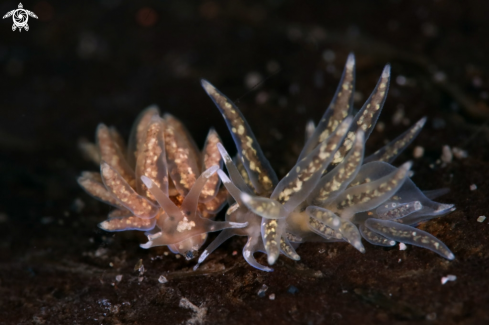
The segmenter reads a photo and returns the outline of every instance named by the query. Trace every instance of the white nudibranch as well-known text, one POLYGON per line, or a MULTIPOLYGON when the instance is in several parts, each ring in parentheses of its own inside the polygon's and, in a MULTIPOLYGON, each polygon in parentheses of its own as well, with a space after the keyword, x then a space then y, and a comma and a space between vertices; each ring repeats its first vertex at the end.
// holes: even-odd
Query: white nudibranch
POLYGON ((415 227, 418 223, 455 211, 454 205, 438 203, 430 200, 439 194, 445 194, 445 189, 422 193, 409 178, 411 161, 395 168, 391 163, 411 142, 418 134, 426 121, 426 117, 420 120, 398 137, 370 156, 364 157, 365 143, 374 128, 385 101, 391 76, 389 64, 385 67, 375 89, 357 114, 352 115, 354 93, 355 67, 355 57, 350 53, 339 85, 331 103, 317 125, 310 121, 306 128, 306 143, 296 164, 280 182, 265 157, 249 125, 236 105, 207 81, 202 80, 202 86, 222 114, 234 140, 238 153, 234 162, 221 144, 217 146, 226 166, 229 177, 219 169, 218 175, 235 202, 226 213, 226 222, 247 222, 247 226, 235 229, 229 228, 222 231, 200 256, 199 263, 203 262, 219 245, 232 236, 247 236, 248 240, 243 249, 243 256, 251 266, 266 271, 272 271, 271 267, 260 265, 254 258, 254 252, 263 252, 267 254, 269 265, 274 264, 280 253, 294 260, 301 259, 295 250, 299 243, 319 239, 330 242, 344 241, 349 243, 361 252, 366 252, 361 239, 378 246, 393 246, 398 242, 424 247, 450 260, 454 259, 454 255, 445 244, 430 234, 415 227))

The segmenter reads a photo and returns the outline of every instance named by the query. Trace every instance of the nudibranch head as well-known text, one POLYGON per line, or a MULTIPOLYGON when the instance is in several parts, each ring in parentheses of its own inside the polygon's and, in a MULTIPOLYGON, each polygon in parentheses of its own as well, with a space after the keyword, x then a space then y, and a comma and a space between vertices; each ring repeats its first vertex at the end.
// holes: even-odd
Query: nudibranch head
POLYGON ((200 152, 185 127, 174 117, 168 114, 161 118, 157 107, 151 106, 142 112, 135 122, 127 149, 121 137, 114 128, 109 128, 101 123, 97 129, 97 146, 100 152, 94 161, 100 165, 100 174, 85 171, 77 181, 92 196, 115 207, 106 220, 99 224, 100 228, 110 232, 129 230, 146 231, 149 241, 140 246, 144 248, 166 245, 174 252, 178 252, 189 258, 193 257, 193 252, 199 249, 207 239, 207 233, 224 229, 244 227, 247 223, 217 222, 212 219, 225 205, 227 194, 224 188, 220 188, 220 179, 216 173, 222 162, 217 146, 221 139, 213 129, 210 130, 202 152, 200 152))
POLYGON ((413 141, 427 120, 423 118, 398 137, 370 156, 364 158, 365 144, 376 123, 386 99, 391 75, 389 64, 385 67, 374 90, 357 114, 352 116, 355 73, 355 57, 350 53, 339 85, 331 103, 316 127, 308 123, 307 130, 308 138, 296 164, 280 182, 264 155, 249 125, 236 105, 207 81, 202 80, 202 86, 221 112, 235 142, 238 153, 234 162, 224 148, 219 144, 218 149, 223 157, 229 177, 220 170, 218 174, 229 193, 237 202, 227 210, 226 219, 249 223, 246 227, 239 229, 226 229, 206 249, 199 260, 199 264, 225 240, 234 235, 248 236, 248 241, 243 250, 243 255, 250 265, 262 270, 271 271, 269 267, 259 265, 253 257, 254 252, 265 252, 271 266, 281 254, 298 261, 299 257, 294 248, 300 243, 309 240, 346 241, 361 252, 365 251, 361 238, 375 245, 392 246, 397 242, 408 243, 429 249, 450 260, 455 256, 440 240, 414 227, 420 222, 449 213, 454 210, 453 205, 436 203, 419 190, 409 178, 412 162, 407 162, 396 168, 390 164, 413 141))

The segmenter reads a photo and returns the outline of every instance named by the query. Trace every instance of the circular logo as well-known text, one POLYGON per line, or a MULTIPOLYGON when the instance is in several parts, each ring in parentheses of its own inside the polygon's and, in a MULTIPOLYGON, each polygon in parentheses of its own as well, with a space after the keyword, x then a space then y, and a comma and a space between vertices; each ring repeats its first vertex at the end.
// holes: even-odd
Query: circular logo
POLYGON ((13 14, 13 18, 14 24, 18 27, 23 27, 27 24, 28 18, 28 16, 25 10, 21 9, 17 9, 15 13, 13 14))
POLYGON ((17 28, 20 32, 24 28, 27 32, 29 29, 29 25, 27 24, 29 16, 38 19, 37 15, 33 12, 28 10, 23 9, 23 4, 19 2, 18 9, 12 10, 3 16, 3 19, 7 18, 11 16, 12 16, 13 22, 12 29, 14 32, 17 28))

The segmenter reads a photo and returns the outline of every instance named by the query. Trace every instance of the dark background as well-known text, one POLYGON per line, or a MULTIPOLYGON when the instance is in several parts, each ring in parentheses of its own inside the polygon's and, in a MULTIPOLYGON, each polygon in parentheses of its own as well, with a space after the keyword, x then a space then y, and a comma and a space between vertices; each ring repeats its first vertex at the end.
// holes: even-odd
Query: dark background
MULTIPOLYGON (((489 2, 472 0, 312 1, 269 0, 265 1, 136 1, 104 0, 100 1, 25 1, 23 7, 36 13, 40 19, 29 18, 30 31, 11 32, 12 18, 1 20, 0 33, 0 324, 196 324, 202 320, 208 324, 483 324, 489 322, 489 265, 488 222, 476 222, 478 216, 488 214, 486 199, 489 189, 488 70, 489 2), (247 265, 241 256, 243 238, 233 238, 215 252, 196 274, 190 272, 195 262, 178 259, 165 248, 144 250, 137 246, 146 240, 140 233, 106 233, 97 228, 110 209, 86 195, 75 183, 80 171, 98 169, 83 158, 77 146, 82 137, 93 141, 95 127, 101 122, 116 126, 127 139, 132 121, 143 108, 154 103, 183 121, 201 146, 210 126, 215 126, 230 152, 234 146, 220 114, 201 88, 198 80, 205 77, 238 103, 279 176, 283 176, 293 164, 303 144, 305 123, 310 119, 319 120, 335 91, 347 54, 353 50, 357 59, 357 109, 368 96, 387 61, 392 64, 393 83, 380 120, 386 128, 374 131, 367 145, 371 153, 424 115, 430 120, 414 144, 425 147, 425 156, 415 160, 413 179, 421 189, 450 188, 451 192, 438 200, 458 206, 454 213, 419 226, 446 242, 457 258, 450 262, 429 251, 410 246, 404 251, 365 244, 367 252, 363 255, 347 244, 306 243, 297 250, 303 259, 298 263, 280 258, 273 273, 261 272, 247 265), (437 162, 444 144, 466 149, 470 157, 443 166, 437 162), (457 280, 441 286, 441 278, 449 274, 457 275, 457 280), (141 258, 146 270, 142 276, 133 268, 141 258), (269 287, 263 298, 256 293, 264 284, 269 287), (200 312, 184 307, 187 298, 200 312), (170 281, 162 285, 157 280, 164 274, 170 281), (478 189, 470 192, 469 185, 476 184, 478 189), (250 90, 259 79, 265 82, 250 90), (404 116, 398 124, 394 116, 404 116)), ((0 7, 1 15, 17 7, 17 1, 2 1, 0 7)), ((396 162, 412 159, 412 145, 396 162)), ((266 263, 264 256, 258 256, 260 263, 266 263)))

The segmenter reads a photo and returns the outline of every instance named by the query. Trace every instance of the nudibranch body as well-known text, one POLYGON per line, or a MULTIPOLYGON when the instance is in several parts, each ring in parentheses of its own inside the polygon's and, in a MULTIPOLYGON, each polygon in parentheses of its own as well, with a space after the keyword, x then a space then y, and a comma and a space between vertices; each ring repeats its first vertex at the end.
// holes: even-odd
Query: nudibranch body
POLYGON ((390 79, 390 66, 386 66, 378 83, 370 97, 356 115, 352 117, 355 72, 355 57, 350 53, 335 96, 317 126, 308 125, 309 137, 297 163, 283 179, 278 181, 277 177, 263 153, 242 113, 230 100, 207 81, 202 81, 202 86, 222 113, 238 150, 237 166, 222 147, 218 146, 228 171, 229 179, 222 171, 218 173, 225 186, 236 201, 227 212, 225 219, 242 222, 248 222, 248 226, 238 230, 227 229, 206 249, 199 260, 199 264, 225 240, 234 235, 248 235, 248 241, 243 250, 244 257, 254 267, 267 271, 272 268, 259 265, 253 257, 255 251, 264 251, 268 256, 268 262, 271 266, 281 253, 295 260, 300 259, 293 247, 299 243, 310 240, 347 241, 361 252, 365 251, 361 238, 375 245, 392 246, 397 242, 407 243, 430 249, 451 261, 454 257, 445 244, 431 235, 414 227, 417 223, 454 211, 453 205, 436 203, 421 192, 409 178, 411 162, 404 163, 398 169, 390 164, 410 143, 420 131, 427 119, 422 119, 401 135, 369 157, 364 158, 365 143, 373 129, 384 104, 390 79))
POLYGON ((210 129, 202 154, 197 148, 188 132, 176 118, 168 114, 161 118, 158 109, 153 106, 143 111, 135 122, 130 138, 127 150, 127 156, 123 154, 126 149, 121 137, 114 128, 109 128, 102 124, 98 127, 96 136, 99 156, 96 162, 100 164, 101 173, 84 172, 78 180, 79 184, 92 196, 115 207, 106 220, 98 226, 107 231, 141 230, 146 231, 149 241, 140 246, 144 248, 166 245, 172 250, 190 258, 200 248, 207 238, 207 233, 224 229, 244 227, 247 223, 217 222, 212 220, 225 204, 227 195, 225 189, 220 187, 220 181, 216 172, 223 163, 216 145, 221 141, 216 132, 210 129))

